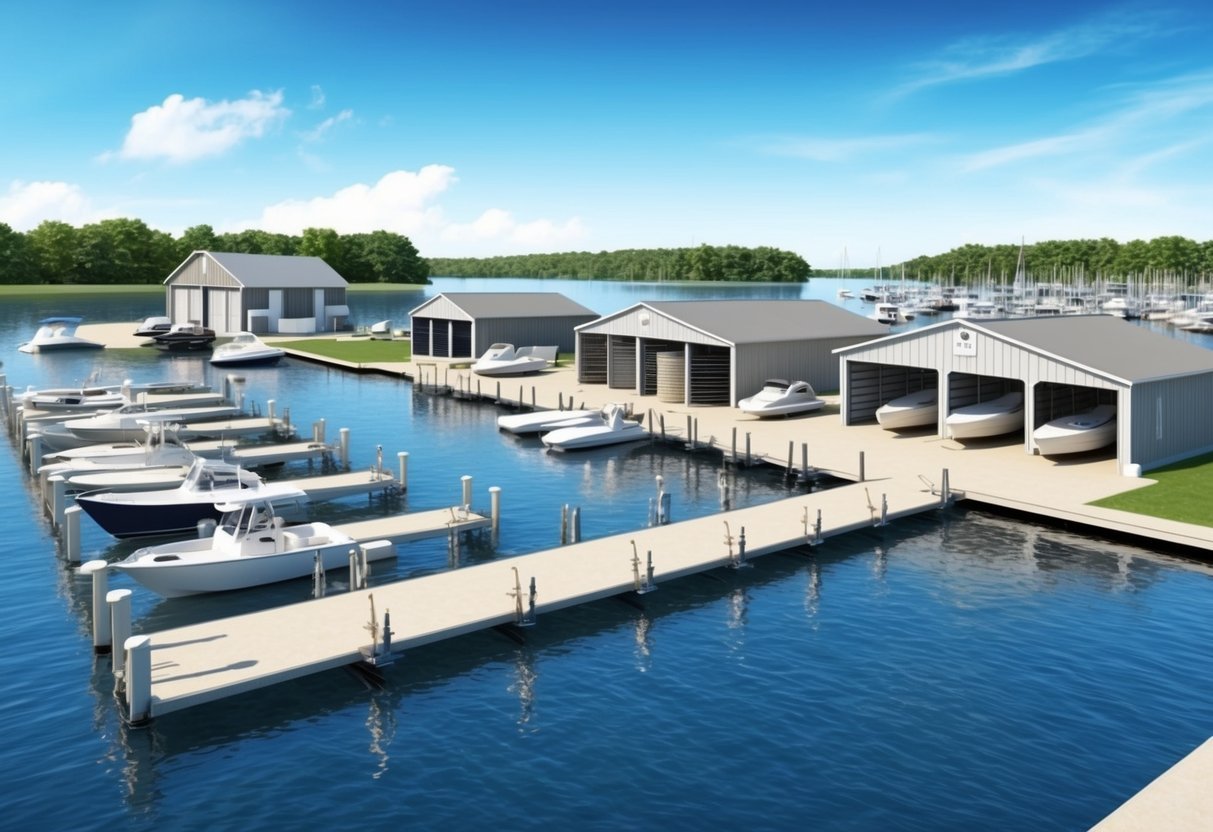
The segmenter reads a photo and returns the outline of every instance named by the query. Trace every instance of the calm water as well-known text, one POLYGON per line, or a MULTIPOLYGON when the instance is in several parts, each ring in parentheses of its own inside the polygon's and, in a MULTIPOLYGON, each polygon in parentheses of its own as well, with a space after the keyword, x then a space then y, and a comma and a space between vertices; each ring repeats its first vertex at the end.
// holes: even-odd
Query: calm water
MULTIPOLYGON (((19 829, 99 828, 156 829, 510 828, 536 824, 611 829, 1084 829, 1213 733, 1212 572, 1204 565, 978 512, 953 510, 830 541, 813 558, 771 555, 742 573, 724 572, 663 585, 642 610, 608 601, 542 617, 524 647, 488 632, 410 652, 388 671, 387 688, 371 692, 347 672, 335 672, 159 719, 148 729, 126 730, 112 700, 108 660, 91 656, 88 586, 63 565, 13 452, 0 453, 0 496, 7 508, 3 641, 0 763, 7 777, 7 825, 19 829)), ((472 545, 457 556, 463 565, 556 544, 561 505, 581 505, 585 537, 643 526, 658 473, 673 496, 676 518, 716 510, 719 459, 644 446, 556 457, 494 431, 494 408, 417 394, 406 384, 290 363, 247 373, 246 397, 290 407, 297 424, 325 417, 330 438, 350 427, 356 466, 370 465, 379 444, 393 466, 397 450, 410 452, 410 492, 396 505, 356 500, 324 507, 330 520, 458 501, 460 474, 472 474, 479 504, 491 484, 503 486, 505 520, 499 549, 472 545)), ((98 367, 109 380, 206 376, 203 360, 160 356, 25 356, 14 350, 44 314, 79 312, 65 296, 58 308, 0 302, 0 355, 10 385, 76 383, 98 367)), ((135 627, 152 629, 307 597, 307 580, 218 597, 164 601, 136 589, 135 627)), ((641 299, 686 297, 677 286, 544 282, 604 314, 641 299)), ((444 540, 404 547, 398 562, 376 565, 376 582, 450 567, 444 540)), ((90 321, 135 320, 158 311, 147 299, 89 301, 90 321)), ((420 294, 356 298, 356 319, 403 318, 420 294)), ((790 493, 776 472, 757 471, 735 482, 740 502, 759 502, 790 493)), ((85 557, 118 558, 130 550, 84 520, 85 557)), ((821 281, 808 287, 759 287, 773 297, 833 296, 837 283, 821 281)), ((428 291, 482 289, 486 282, 442 280, 428 291)), ((696 287, 694 296, 726 296, 731 287, 696 287)), ((537 288, 524 280, 487 287, 537 288)))

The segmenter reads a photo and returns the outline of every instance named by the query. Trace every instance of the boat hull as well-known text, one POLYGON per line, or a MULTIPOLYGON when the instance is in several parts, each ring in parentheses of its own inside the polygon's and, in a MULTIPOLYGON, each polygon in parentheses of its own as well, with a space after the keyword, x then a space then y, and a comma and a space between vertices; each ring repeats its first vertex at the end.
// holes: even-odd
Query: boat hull
POLYGON ((893 430, 913 428, 935 425, 938 419, 938 392, 932 389, 917 392, 896 398, 883 405, 875 411, 875 417, 882 428, 893 430))
POLYGON ((562 451, 579 450, 627 443, 649 439, 649 434, 636 422, 621 428, 612 428, 606 425, 596 426, 573 426, 556 429, 542 436, 542 443, 551 450, 562 451))
POLYGON ((518 435, 542 433, 551 430, 565 422, 598 417, 598 411, 578 410, 568 410, 564 411, 538 411, 529 413, 504 415, 497 418, 497 429, 518 435))
POLYGON ((783 416, 804 413, 814 412, 824 407, 825 402, 821 400, 780 404, 751 403, 743 399, 738 406, 742 412, 759 417, 783 416))
POLYGON ((1022 393, 1013 392, 989 401, 958 408, 950 414, 945 421, 947 432, 952 439, 968 439, 992 437, 1022 430, 1024 424, 1023 403, 1022 393))
POLYGON ((1116 442, 1117 424, 1114 414, 1108 417, 1106 413, 1096 414, 1086 412, 1054 420, 1036 429, 1033 433, 1033 440, 1041 455, 1052 456, 1098 450, 1116 442))

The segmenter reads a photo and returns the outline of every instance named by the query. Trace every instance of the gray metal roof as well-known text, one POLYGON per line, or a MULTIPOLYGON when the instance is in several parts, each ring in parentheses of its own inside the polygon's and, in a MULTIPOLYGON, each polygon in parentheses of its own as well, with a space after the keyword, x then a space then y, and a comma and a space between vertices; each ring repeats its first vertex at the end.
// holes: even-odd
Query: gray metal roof
POLYGON ((414 315, 442 296, 474 319, 556 317, 582 316, 592 320, 598 314, 558 292, 478 292, 456 293, 439 294, 410 311, 409 315, 414 315))
POLYGON ((1091 369, 1131 382, 1138 382, 1197 373, 1213 372, 1213 351, 1150 330, 1109 315, 1088 315, 981 321, 979 326, 993 333, 1091 369))
POLYGON ((822 300, 731 299, 727 300, 661 301, 641 304, 668 317, 734 344, 755 343, 845 337, 878 337, 888 333, 887 326, 822 300))
POLYGON ((217 252, 200 252, 217 262, 245 287, 260 288, 324 288, 347 287, 347 281, 321 258, 308 256, 270 255, 217 252))

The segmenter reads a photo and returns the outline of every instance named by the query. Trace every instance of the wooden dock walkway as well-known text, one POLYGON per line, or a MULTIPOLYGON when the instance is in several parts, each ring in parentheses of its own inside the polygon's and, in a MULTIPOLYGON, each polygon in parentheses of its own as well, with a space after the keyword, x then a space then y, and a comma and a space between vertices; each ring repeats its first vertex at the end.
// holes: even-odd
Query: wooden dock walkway
MULTIPOLYGON (((390 613, 391 653, 497 625, 521 623, 529 616, 644 588, 649 576, 650 553, 654 583, 724 566, 742 564, 749 558, 816 542, 826 538, 939 507, 943 500, 914 477, 854 484, 700 518, 584 542, 250 614, 137 636, 127 641, 127 693, 134 722, 367 659, 380 647, 384 613, 390 613)), ((343 527, 361 538, 384 536, 371 522, 343 527)))

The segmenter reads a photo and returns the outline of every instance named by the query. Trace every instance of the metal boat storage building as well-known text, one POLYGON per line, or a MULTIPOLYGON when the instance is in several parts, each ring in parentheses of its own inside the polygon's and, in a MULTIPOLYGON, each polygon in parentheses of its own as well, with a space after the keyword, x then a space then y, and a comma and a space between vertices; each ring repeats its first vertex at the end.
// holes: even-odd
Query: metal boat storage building
POLYGON ((1018 390, 1024 394, 1024 434, 1019 438, 1028 454, 1037 452, 1031 432, 1042 424, 1106 403, 1117 406, 1116 456, 1119 470, 1129 476, 1213 449, 1213 352, 1107 315, 1089 315, 977 321, 956 319, 837 350, 841 365, 842 416, 846 425, 872 420, 877 408, 893 398, 930 387, 939 390, 937 435, 946 436, 946 416, 954 409, 1018 390))
POLYGON ((656 394, 659 400, 701 405, 732 405, 759 390, 768 377, 808 381, 819 393, 839 388, 839 363, 832 351, 886 334, 888 327, 821 300, 753 300, 720 300, 643 302, 577 327, 577 380, 632 391, 641 395, 656 394))
POLYGON ((575 345, 574 327, 597 318, 596 313, 559 293, 550 292, 440 293, 409 311, 413 356, 458 358, 479 357, 494 343, 507 343, 517 346, 558 346, 561 353, 573 352, 575 345))
POLYGON ((195 251, 164 280, 167 289, 166 314, 175 323, 198 322, 221 335, 247 331, 261 334, 315 333, 344 330, 348 323, 347 282, 321 258, 315 257, 195 251))

